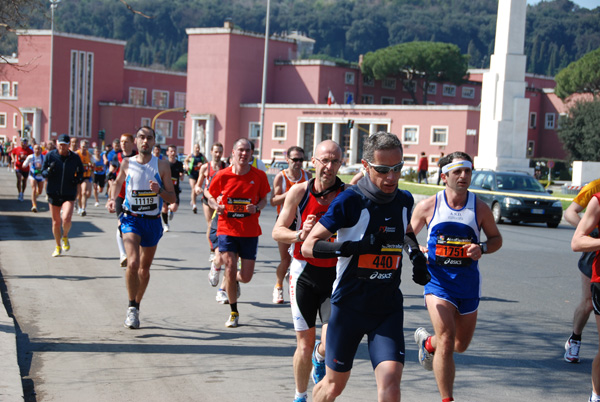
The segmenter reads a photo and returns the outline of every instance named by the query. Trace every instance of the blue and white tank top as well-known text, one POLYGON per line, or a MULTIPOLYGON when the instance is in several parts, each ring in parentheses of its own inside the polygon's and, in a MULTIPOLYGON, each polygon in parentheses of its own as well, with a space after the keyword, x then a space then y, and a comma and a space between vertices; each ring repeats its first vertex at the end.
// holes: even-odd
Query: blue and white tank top
POLYGON ((477 213, 476 208, 477 200, 474 193, 469 192, 465 206, 458 210, 451 208, 448 204, 444 189, 436 194, 436 202, 433 216, 428 226, 427 244, 428 248, 428 264, 432 279, 431 284, 442 287, 456 297, 467 298, 480 297, 480 280, 477 262, 466 256, 466 252, 463 246, 467 244, 478 243, 480 238, 480 228, 477 221, 477 213))
POLYGON ((129 158, 129 165, 126 180, 126 185, 125 198, 123 206, 125 210, 135 214, 155 216, 159 215, 162 207, 162 199, 154 192, 150 190, 150 180, 155 181, 162 187, 163 183, 159 175, 158 158, 152 156, 151 160, 146 164, 140 164, 135 157, 129 158))

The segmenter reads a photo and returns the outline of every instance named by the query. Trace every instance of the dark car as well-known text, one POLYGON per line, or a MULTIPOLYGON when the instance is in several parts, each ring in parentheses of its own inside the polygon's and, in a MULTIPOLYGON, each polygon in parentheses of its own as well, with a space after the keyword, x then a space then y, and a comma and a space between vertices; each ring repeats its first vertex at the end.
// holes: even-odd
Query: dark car
POLYGON ((548 227, 554 228, 558 227, 563 215, 562 203, 550 197, 551 191, 546 191, 542 185, 533 177, 526 173, 518 172, 483 170, 473 171, 470 189, 475 191, 478 197, 486 203, 492 210, 496 223, 501 223, 503 218, 510 220, 514 225, 520 222, 539 223, 546 223, 548 227))

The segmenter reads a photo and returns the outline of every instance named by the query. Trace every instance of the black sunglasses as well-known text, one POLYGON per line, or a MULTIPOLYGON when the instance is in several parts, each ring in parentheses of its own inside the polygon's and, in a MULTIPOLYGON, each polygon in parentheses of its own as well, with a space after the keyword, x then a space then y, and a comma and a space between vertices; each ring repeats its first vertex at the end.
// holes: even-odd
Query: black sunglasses
POLYGON ((291 158, 290 160, 294 162, 302 162, 305 160, 302 158, 291 158))

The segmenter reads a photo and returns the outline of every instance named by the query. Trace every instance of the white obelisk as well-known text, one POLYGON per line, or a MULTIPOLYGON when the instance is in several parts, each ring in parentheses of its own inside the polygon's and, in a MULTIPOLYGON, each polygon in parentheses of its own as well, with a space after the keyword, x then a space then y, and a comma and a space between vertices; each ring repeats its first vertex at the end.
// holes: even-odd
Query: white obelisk
POLYGON ((525 82, 526 58, 524 51, 526 12, 526 0, 499 0, 494 53, 491 57, 490 70, 484 74, 483 81, 478 148, 478 155, 475 159, 475 169, 485 168, 497 170, 511 170, 530 171, 529 161, 526 157, 529 102, 525 97, 525 82))

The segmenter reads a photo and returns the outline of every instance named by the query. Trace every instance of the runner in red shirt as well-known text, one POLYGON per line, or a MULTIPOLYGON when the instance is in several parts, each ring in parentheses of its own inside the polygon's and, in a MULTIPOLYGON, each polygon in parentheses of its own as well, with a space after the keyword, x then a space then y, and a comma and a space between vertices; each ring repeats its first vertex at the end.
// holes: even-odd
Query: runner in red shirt
POLYGON ((249 165, 252 156, 251 145, 248 139, 242 138, 235 142, 233 150, 232 166, 219 171, 212 180, 209 189, 209 205, 216 210, 218 215, 218 248, 221 253, 225 267, 225 288, 228 296, 231 312, 229 320, 224 324, 228 327, 238 327, 239 313, 237 309, 237 289, 239 282, 246 283, 250 281, 253 276, 259 237, 262 233, 259 224, 259 211, 265 207, 270 189, 266 173, 249 165), (241 259, 241 271, 237 271, 237 263, 238 255, 241 259))
POLYGON ((29 173, 29 166, 23 166, 24 161, 26 160, 29 155, 33 154, 33 150, 29 146, 27 138, 20 138, 21 146, 15 148, 11 151, 12 163, 13 163, 17 181, 18 197, 18 201, 23 201, 24 193, 26 189, 27 180, 29 173))

